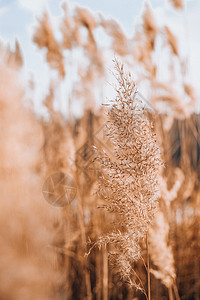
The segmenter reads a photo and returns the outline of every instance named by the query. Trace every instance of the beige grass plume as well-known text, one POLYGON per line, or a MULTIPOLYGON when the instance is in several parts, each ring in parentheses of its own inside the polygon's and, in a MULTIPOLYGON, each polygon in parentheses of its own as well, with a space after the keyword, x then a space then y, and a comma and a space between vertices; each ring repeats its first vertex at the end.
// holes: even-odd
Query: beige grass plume
POLYGON ((14 69, 19 69, 21 68, 23 64, 23 60, 21 48, 19 43, 17 39, 15 41, 15 49, 13 52, 10 48, 10 45, 7 46, 5 51, 5 47, 4 45, 0 43, 0 53, 2 57, 2 59, 6 64, 8 66, 14 69))
POLYGON ((33 38, 33 41, 37 44, 39 48, 46 48, 47 50, 46 59, 50 66, 58 71, 61 77, 65 77, 65 71, 63 61, 62 53, 60 49, 61 48, 59 44, 54 35, 50 22, 49 17, 47 13, 44 13, 43 17, 40 21, 39 19, 39 24, 35 31, 33 38))
POLYGON ((149 2, 146 2, 144 8, 141 24, 139 24, 136 28, 136 32, 133 39, 133 49, 134 59, 137 63, 136 64, 139 62, 144 70, 140 73, 145 73, 140 75, 141 78, 148 77, 149 77, 148 80, 153 79, 156 75, 156 66, 152 56, 154 51, 155 51, 155 45, 156 37, 159 33, 160 30, 156 23, 156 20, 154 16, 153 11, 148 3, 149 2))
POLYGON ((176 275, 175 276, 174 260, 172 250, 171 248, 168 244, 169 225, 164 216, 162 212, 160 211, 156 216, 154 226, 150 229, 149 240, 150 247, 151 253, 150 251, 152 261, 153 263, 157 268, 156 270, 154 269, 151 270, 152 273, 156 278, 161 280, 164 285, 168 288, 171 288, 174 282, 176 275))
POLYGON ((132 267, 133 262, 141 257, 141 253, 139 244, 141 240, 145 238, 149 225, 153 219, 157 204, 159 175, 161 163, 160 152, 152 126, 147 117, 144 105, 138 98, 135 84, 130 73, 126 74, 122 65, 115 59, 116 78, 118 82, 117 93, 115 100, 110 102, 110 108, 108 111, 108 122, 107 124, 108 136, 113 143, 114 149, 114 155, 109 157, 104 154, 100 159, 103 169, 103 174, 100 180, 99 194, 105 201, 105 206, 108 211, 116 213, 117 218, 114 231, 106 236, 100 237, 99 244, 111 244, 110 251, 110 258, 118 268, 122 276, 131 284, 140 289, 143 289, 140 284, 133 282, 131 276, 135 273, 132 267))
POLYGON ((179 54, 178 43, 177 39, 170 29, 169 28, 168 26, 165 26, 165 30, 167 41, 169 45, 170 46, 172 51, 174 55, 178 56, 179 54))
POLYGON ((118 55, 123 56, 127 55, 128 53, 128 40, 120 26, 116 21, 111 19, 109 20, 107 20, 102 17, 101 18, 101 25, 104 29, 107 34, 112 37, 112 47, 113 49, 118 55))
POLYGON ((155 19, 152 11, 148 3, 146 3, 145 6, 145 8, 143 16, 143 29, 147 39, 148 39, 148 46, 149 46, 151 51, 154 49, 155 39, 158 32, 158 27, 157 27, 155 19))
POLYGON ((184 0, 170 0, 171 4, 175 7, 173 8, 179 9, 183 9, 184 5, 184 0))

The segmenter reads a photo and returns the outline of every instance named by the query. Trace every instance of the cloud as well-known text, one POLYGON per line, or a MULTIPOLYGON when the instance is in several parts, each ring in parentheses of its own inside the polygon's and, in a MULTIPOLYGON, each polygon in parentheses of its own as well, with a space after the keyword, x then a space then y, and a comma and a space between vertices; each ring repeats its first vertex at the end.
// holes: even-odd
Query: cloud
POLYGON ((28 10, 29 10, 33 12, 40 12, 44 10, 47 6, 48 2, 48 0, 18 0, 18 1, 20 5, 28 10))

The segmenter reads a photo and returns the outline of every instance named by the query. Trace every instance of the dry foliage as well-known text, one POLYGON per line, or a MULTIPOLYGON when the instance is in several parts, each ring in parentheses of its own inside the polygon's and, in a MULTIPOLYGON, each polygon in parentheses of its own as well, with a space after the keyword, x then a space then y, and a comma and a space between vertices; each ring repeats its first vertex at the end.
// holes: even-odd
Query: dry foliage
POLYGON ((101 197, 105 200, 105 206, 108 211, 116 214, 118 221, 113 232, 104 237, 100 238, 99 244, 111 244, 111 249, 109 252, 111 258, 118 267, 122 276, 133 285, 143 290, 142 286, 133 282, 131 278, 133 262, 141 258, 140 243, 141 239, 145 239, 148 232, 148 228, 151 223, 154 216, 157 205, 157 201, 159 190, 159 178, 161 166, 161 161, 159 149, 156 138, 152 125, 146 114, 144 104, 138 97, 134 81, 130 73, 126 74, 123 67, 119 62, 115 60, 116 76, 118 83, 116 90, 117 94, 115 100, 111 101, 108 113, 107 135, 112 142, 114 147, 114 152, 112 156, 103 155, 100 159, 103 169, 103 174, 100 180, 99 193, 101 197))
POLYGON ((171 4, 175 7, 174 8, 178 9, 182 9, 184 6, 184 0, 170 0, 171 4))
MULTIPOLYGON (((200 210, 199 168, 200 156, 200 121, 198 113, 194 115, 196 99, 195 92, 187 76, 184 62, 179 52, 179 45, 171 28, 158 26, 152 10, 147 4, 132 38, 126 36, 118 23, 80 7, 65 4, 58 29, 52 26, 51 17, 46 13, 37 23, 33 39, 39 49, 45 49, 45 60, 51 69, 57 70, 53 77, 56 82, 51 82, 48 93, 44 98, 48 119, 35 115, 26 99, 25 87, 20 77, 23 60, 18 40, 13 51, 8 46, 0 45, 0 70, 2 75, 0 82, 0 172, 1 201, 0 206, 0 258, 0 299, 81 299, 128 299, 144 299, 144 295, 132 288, 132 284, 143 291, 147 290, 147 279, 148 251, 150 255, 151 285, 151 295, 153 300, 168 299, 200 299, 200 258, 199 254, 200 210), (76 183, 77 192, 75 198, 64 207, 55 207, 45 200, 42 194, 42 187, 47 177, 57 172, 70 175, 76 183), (110 81, 107 69, 115 51, 136 77, 139 87, 147 86, 147 94, 150 104, 146 106, 137 91, 132 77, 116 62, 118 86, 116 99, 108 103, 106 118, 102 108, 98 108, 95 102, 106 97, 105 81, 110 81), (61 103, 59 91, 64 94, 69 112, 67 119, 62 111, 55 111, 54 104, 61 103), (73 106, 83 105, 83 116, 74 118, 71 113, 73 106), (104 46, 98 35, 99 31, 111 40, 104 46), (163 55, 163 61, 155 61, 159 50, 163 55), (91 247, 89 242, 103 246, 91 248, 90 255, 86 256, 91 247), (55 34, 57 29, 62 37, 58 42, 55 34), (95 191, 100 177, 99 197, 95 191), (144 244, 148 232, 149 248, 144 244), (165 167, 160 171, 161 156, 165 167), (166 71, 164 76, 160 76, 163 67, 166 71)), ((183 1, 173 1, 175 8, 183 8, 183 1)))
MULTIPOLYGON (((41 139, 42 135, 41 128, 33 113, 24 107, 23 102, 23 98, 24 92, 20 85, 19 77, 15 68, 8 66, 5 60, 1 58, 0 66, 2 77, 0 83, 0 116, 1 132, 0 136, 1 146, 0 152, 1 160, 0 166, 1 214, 1 238, 0 247, 1 259, 0 276, 1 280, 0 289, 0 299, 52 299, 59 294, 59 290, 62 284, 63 275, 59 267, 59 258, 54 248, 54 244, 59 237, 55 225, 61 221, 59 212, 55 210, 42 200, 41 189, 42 179, 38 169, 40 159, 39 150, 41 146, 41 139)), ((5 57, 9 56, 6 50, 5 57)))

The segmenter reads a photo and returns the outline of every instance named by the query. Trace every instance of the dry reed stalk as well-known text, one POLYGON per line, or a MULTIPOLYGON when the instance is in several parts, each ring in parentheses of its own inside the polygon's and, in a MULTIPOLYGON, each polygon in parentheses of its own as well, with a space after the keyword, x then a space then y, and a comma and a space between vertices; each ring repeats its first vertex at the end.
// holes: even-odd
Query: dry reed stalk
MULTIPOLYGON (((173 252, 175 260, 175 265, 177 272, 177 280, 181 297, 182 295, 186 298, 194 292, 194 291, 187 292, 191 283, 190 274, 191 274, 188 268, 190 264, 189 261, 193 260, 192 256, 196 258, 196 253, 194 249, 192 249, 192 245, 195 245, 195 238, 192 243, 189 237, 193 230, 191 230, 191 221, 194 217, 194 215, 187 214, 191 211, 191 206, 193 206, 194 212, 198 210, 199 205, 194 204, 193 196, 195 199, 195 176, 194 169, 198 164, 198 155, 196 155, 196 151, 198 142, 198 138, 196 134, 197 125, 194 117, 192 116, 185 120, 174 120, 174 123, 167 135, 171 137, 168 141, 168 145, 165 145, 166 149, 170 155, 169 156, 167 164, 167 171, 165 174, 165 189, 161 183, 162 195, 167 205, 171 205, 169 216, 170 224, 170 243, 173 247, 173 252), (181 287, 181 283, 185 275, 184 292, 181 287), (182 169, 178 169, 174 168, 175 165, 176 166, 182 169), (186 248, 188 244, 190 247, 186 248)), ((178 290, 175 282, 172 287, 176 299, 179 299, 178 290)), ((163 140, 168 139, 165 131, 163 134, 163 140)))
POLYGON ((41 190, 42 180, 40 172, 40 148, 42 144, 42 135, 41 128, 33 113, 24 107, 24 92, 21 86, 16 67, 12 68, 3 60, 4 56, 2 55, 0 61, 0 69, 2 76, 0 83, 0 125, 1 129, 0 136, 0 141, 1 145, 0 154, 1 159, 0 166, 0 187, 1 191, 0 228, 1 233, 0 252, 1 256, 0 271, 0 295, 1 299, 9 299, 13 300, 24 299, 54 299, 59 296, 59 291, 63 278, 59 268, 58 257, 54 245, 56 233, 55 224, 59 222, 60 218, 60 214, 47 204, 43 198, 41 190))
POLYGON ((63 3, 62 8, 64 12, 64 15, 61 23, 60 28, 61 31, 63 36, 62 47, 65 49, 71 49, 72 47, 72 43, 73 39, 72 35, 73 25, 73 21, 71 15, 70 17, 69 9, 67 5, 67 3, 63 3))
POLYGON ((179 9, 183 9, 184 5, 184 0, 170 0, 171 4, 175 7, 173 8, 179 9))
POLYGON ((8 66, 12 68, 17 70, 21 68, 23 64, 23 60, 22 53, 20 46, 20 45, 17 39, 15 41, 15 50, 13 51, 12 52, 9 45, 8 45, 5 50, 5 46, 4 45, 0 43, 0 51, 2 58, 7 65, 8 66))
POLYGON ((146 39, 147 38, 149 46, 150 52, 154 50, 155 40, 156 36, 158 32, 158 27, 157 27, 153 13, 148 3, 145 4, 145 9, 143 15, 143 28, 146 39))
POLYGON ((197 99, 196 94, 194 88, 191 84, 185 83, 184 84, 184 90, 186 94, 186 96, 187 94, 190 100, 190 104, 189 102, 191 108, 190 111, 193 111, 195 106, 196 106, 197 102, 197 99))
POLYGON ((104 28, 106 33, 113 38, 112 47, 113 51, 119 55, 122 56, 124 56, 128 54, 128 40, 121 28, 119 24, 114 20, 107 20, 102 17, 101 16, 101 21, 100 25, 104 28))
POLYGON ((146 241, 147 257, 147 276, 148 292, 148 300, 152 299, 151 298, 151 288, 150 284, 151 286, 150 279, 150 261, 149 248, 149 244, 148 231, 146 237, 146 241))
POLYGON ((96 20, 94 16, 92 16, 91 11, 90 13, 89 10, 76 6, 75 22, 80 29, 80 27, 81 25, 86 28, 88 32, 88 37, 87 48, 92 54, 92 52, 94 53, 96 49, 96 44, 95 39, 93 34, 93 30, 97 27, 98 23, 97 18, 96 20))
POLYGON ((65 69, 64 67, 62 54, 60 44, 59 44, 54 36, 52 28, 49 17, 47 13, 44 13, 43 17, 40 21, 39 19, 39 24, 35 31, 33 38, 33 41, 37 44, 39 48, 46 48, 47 52, 46 57, 46 59, 50 66, 51 67, 57 70, 62 78, 65 76, 65 69))
POLYGON ((165 30, 168 44, 169 44, 171 48, 174 55, 178 56, 179 54, 178 47, 178 43, 177 39, 173 33, 171 31, 168 26, 165 26, 165 30))
POLYGON ((106 247, 103 247, 102 251, 103 253, 103 300, 108 300, 108 255, 106 247))
POLYGON ((188 117, 195 108, 193 105, 195 104, 195 95, 192 93, 191 95, 187 93, 187 87, 185 90, 185 77, 186 79, 184 59, 181 58, 179 54, 178 43, 176 38, 169 28, 166 26, 159 28, 156 24, 153 14, 148 4, 147 3, 143 14, 142 27, 141 25, 136 28, 136 33, 133 39, 134 42, 133 47, 135 69, 139 67, 137 77, 138 75, 138 82, 147 84, 152 88, 149 88, 149 96, 150 100, 157 111, 161 111, 163 113, 169 110, 179 118, 183 118, 188 117), (160 91, 161 83, 158 75, 162 74, 162 61, 156 61, 155 56, 167 47, 170 47, 171 51, 170 56, 168 51, 166 51, 166 56, 165 65, 168 61, 169 72, 165 79, 163 79, 163 84, 166 86, 160 91), (164 40, 164 43, 155 43, 156 40, 164 40), (179 76, 183 77, 183 82, 181 85, 179 76), (167 105, 162 105, 163 100, 167 105))
POLYGON ((74 170, 70 160, 74 161, 75 152, 75 148, 73 144, 73 139, 70 131, 70 126, 64 119, 60 112, 55 112, 53 108, 54 94, 54 88, 50 85, 49 92, 44 102, 49 114, 49 121, 41 120, 41 125, 43 130, 44 140, 43 148, 45 165, 44 167, 45 171, 45 176, 51 175, 56 172, 60 172, 69 173, 69 175, 73 175, 74 170))
POLYGON ((173 300, 174 299, 173 296, 173 292, 171 286, 169 289, 169 300, 173 300))
POLYGON ((133 38, 131 47, 133 48, 134 69, 137 70, 138 68, 138 82, 146 80, 151 83, 156 77, 157 71, 157 67, 156 63, 153 58, 153 54, 155 51, 156 42, 155 44, 156 38, 160 34, 160 30, 157 25, 154 17, 153 12, 148 3, 146 3, 144 9, 143 15, 142 17, 141 24, 136 27, 136 32, 133 38))
MULTIPOLYGON (((85 198, 87 195, 85 187, 84 178, 83 179, 79 167, 81 162, 79 161, 77 167, 76 164, 80 153, 77 148, 77 141, 71 135, 71 124, 65 123, 62 118, 61 114, 54 112, 52 108, 53 94, 52 90, 46 100, 46 103, 51 117, 50 122, 43 125, 45 136, 45 142, 44 147, 47 164, 47 172, 63 172, 72 175, 77 185, 76 203, 76 223, 77 231, 75 236, 75 229, 69 225, 66 229, 66 224, 69 220, 74 223, 74 214, 73 209, 65 208, 63 210, 63 222, 65 225, 65 229, 69 231, 68 238, 65 236, 65 246, 63 245, 64 240, 60 246, 60 250, 64 252, 66 256, 63 261, 68 260, 68 254, 70 249, 73 249, 73 245, 78 244, 78 253, 73 254, 78 254, 83 276, 83 283, 81 284, 83 291, 85 284, 86 292, 86 296, 88 300, 92 300, 91 282, 87 259, 84 255, 87 251, 86 247, 87 243, 87 227, 85 223, 85 210, 86 204, 85 198), (74 165, 71 168, 69 159, 71 159, 74 165), (67 215, 67 211, 71 210, 71 216, 67 215), (79 239, 79 238, 81 238, 81 243, 79 239)), ((83 134, 87 136, 87 130, 85 127, 82 128, 83 134)), ((64 231, 62 235, 65 235, 64 231)))
POLYGON ((178 193, 183 183, 185 178, 184 174, 181 170, 180 168, 177 168, 173 170, 174 174, 173 175, 173 179, 174 183, 173 186, 171 186, 170 190, 167 185, 167 178, 165 178, 163 174, 160 185, 161 192, 161 196, 164 201, 165 205, 169 208, 172 202, 173 201, 178 197, 178 193))
MULTIPOLYGON (((79 125, 78 131, 74 137, 74 144, 76 149, 75 158, 75 164, 76 168, 74 176, 75 180, 76 180, 78 192, 77 193, 77 198, 78 218, 80 234, 81 238, 81 242, 79 241, 78 247, 82 256, 81 262, 81 266, 83 270, 84 278, 84 283, 86 287, 86 294, 88 299, 92 299, 91 276, 89 270, 89 266, 90 262, 88 257, 84 256, 87 251, 87 239, 91 234, 90 229, 93 224, 94 228, 92 230, 92 234, 97 233, 100 221, 96 215, 93 215, 94 206, 93 199, 90 195, 91 190, 96 178, 95 174, 91 173, 87 165, 91 166, 91 152, 93 143, 94 125, 94 120, 98 121, 98 118, 95 118, 92 112, 85 110, 84 115, 79 125), (86 218, 86 214, 89 211, 88 221, 86 218)), ((99 265, 100 269, 98 271, 99 277, 99 281, 97 286, 96 284, 96 294, 100 295, 101 298, 101 288, 103 291, 103 283, 102 279, 103 269, 101 272, 101 265, 99 265)))
MULTIPOLYGON (((85 280, 86 290, 86 294, 87 300, 92 300, 91 282, 90 278, 90 274, 88 268, 88 264, 87 257, 84 255, 87 251, 86 247, 87 243, 86 230, 84 212, 84 205, 82 200, 84 199, 83 196, 79 195, 78 200, 78 204, 79 220, 81 235, 81 244, 83 259, 82 258, 83 269, 85 280)), ((78 190, 80 190, 80 188, 78 185, 78 190)))
POLYGON ((115 224, 115 231, 99 238, 98 245, 110 244, 109 253, 110 258, 118 268, 121 275, 132 285, 145 292, 143 287, 132 280, 133 268, 133 262, 138 260, 141 256, 139 243, 141 239, 145 239, 148 227, 152 220, 157 206, 158 189, 158 185, 161 163, 160 154, 155 135, 146 114, 142 101, 138 99, 135 84, 130 74, 126 74, 123 67, 115 59, 116 78, 118 82, 118 87, 116 88, 117 96, 110 104, 110 110, 108 110, 108 137, 113 141, 114 149, 114 156, 110 156, 103 154, 99 159, 103 168, 103 175, 100 180, 99 193, 100 197, 105 200, 105 208, 111 213, 116 213, 119 222, 115 224))
MULTIPOLYGON (((53 111, 54 90, 50 90, 48 97, 46 99, 45 103, 50 115, 50 121, 46 123, 44 121, 43 126, 45 141, 43 149, 45 154, 46 165, 46 173, 49 174, 56 172, 63 172, 72 175, 77 185, 77 194, 74 204, 62 209, 64 229, 63 234, 63 240, 58 247, 61 253, 65 255, 63 263, 66 267, 69 263, 73 264, 74 259, 69 259, 76 256, 79 262, 79 272, 82 272, 83 277, 81 282, 80 295, 85 294, 88 300, 92 300, 91 281, 87 257, 85 257, 87 242, 88 228, 85 219, 85 213, 88 206, 87 200, 91 184, 88 184, 87 191, 85 187, 87 183, 83 173, 81 171, 84 158, 87 160, 87 156, 85 157, 84 153, 80 152, 80 145, 92 135, 90 131, 92 130, 91 118, 91 114, 86 112, 82 121, 83 125, 77 137, 77 133, 73 136, 73 124, 65 123, 60 114, 53 111), (70 158, 74 164, 70 167, 70 158)), ((68 274, 68 270, 63 270, 63 271, 70 281, 70 274, 68 274)), ((71 292, 72 297, 75 297, 73 289, 71 292)), ((75 264, 71 266, 74 268, 75 264)))
POLYGON ((162 212, 160 211, 156 216, 154 226, 151 228, 150 233, 149 242, 150 240, 150 247, 151 251, 150 253, 153 264, 159 269, 155 270, 151 269, 152 275, 153 273, 156 278, 161 279, 162 283, 170 290, 173 286, 175 278, 174 260, 171 247, 167 244, 169 229, 169 225, 164 216, 162 212))

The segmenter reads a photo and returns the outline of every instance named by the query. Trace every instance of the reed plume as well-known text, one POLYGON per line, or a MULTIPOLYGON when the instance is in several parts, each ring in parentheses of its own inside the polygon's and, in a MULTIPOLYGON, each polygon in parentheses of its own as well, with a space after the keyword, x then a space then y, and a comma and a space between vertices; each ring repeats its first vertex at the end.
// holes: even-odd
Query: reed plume
POLYGON ((170 0, 171 4, 173 5, 175 9, 183 9, 184 5, 184 1, 182 0, 170 0))
POLYGON ((179 55, 178 42, 175 36, 171 31, 168 26, 165 26, 165 30, 166 36, 169 46, 170 46, 173 53, 173 54, 178 56, 179 55))
POLYGON ((59 73, 61 77, 65 77, 65 71, 63 62, 63 58, 60 45, 58 41, 56 39, 54 35, 52 27, 50 21, 48 13, 44 13, 43 17, 40 21, 39 19, 39 24, 35 30, 35 32, 33 37, 33 41, 37 44, 39 48, 46 48, 47 52, 46 55, 46 59, 49 64, 51 68, 58 70, 59 73))
POLYGON ((151 252, 151 257, 153 264, 158 268, 156 269, 151 269, 152 274, 158 279, 160 279, 164 285, 168 288, 171 288, 174 282, 176 276, 175 273, 174 263, 174 259, 171 247, 168 245, 168 241, 169 225, 163 213, 161 211, 157 214, 156 215, 154 225, 150 230, 149 239, 150 246, 151 252))
POLYGON ((157 207, 157 199, 159 192, 158 186, 161 163, 160 152, 152 125, 148 118, 144 104, 138 97, 135 83, 130 73, 125 73, 123 66, 115 59, 116 78, 118 82, 118 86, 116 89, 117 95, 115 99, 109 103, 107 130, 107 135, 113 143, 114 151, 113 157, 104 153, 99 158, 103 169, 103 173, 100 179, 99 192, 100 197, 105 201, 104 207, 111 213, 116 213, 117 220, 113 232, 107 234, 99 239, 99 245, 106 244, 110 244, 109 252, 110 258, 118 268, 121 276, 138 289, 144 290, 141 284, 133 280, 134 271, 133 268, 133 262, 141 259, 141 253, 140 242, 145 238, 148 231, 148 227, 152 220, 157 207))

